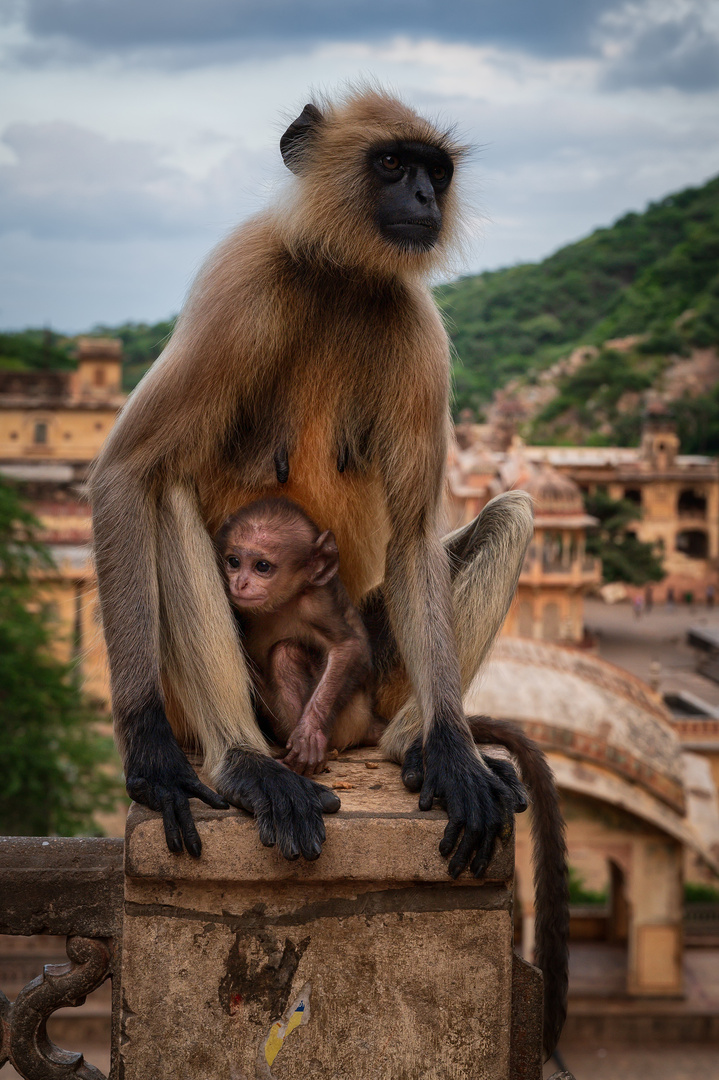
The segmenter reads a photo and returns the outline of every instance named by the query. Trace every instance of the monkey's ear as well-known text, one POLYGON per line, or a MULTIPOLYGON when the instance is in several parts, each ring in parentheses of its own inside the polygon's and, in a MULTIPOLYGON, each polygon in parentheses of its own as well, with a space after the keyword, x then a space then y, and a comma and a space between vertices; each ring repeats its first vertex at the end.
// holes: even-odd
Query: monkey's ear
POLYGON ((337 574, 339 566, 339 558, 338 549, 334 535, 331 531, 324 531, 314 543, 309 570, 309 579, 311 584, 317 586, 325 585, 337 574))
POLYGON ((313 136, 316 130, 323 120, 322 114, 313 104, 308 103, 298 118, 292 122, 280 139, 280 149, 284 163, 294 174, 298 174, 302 171, 301 154, 313 136))

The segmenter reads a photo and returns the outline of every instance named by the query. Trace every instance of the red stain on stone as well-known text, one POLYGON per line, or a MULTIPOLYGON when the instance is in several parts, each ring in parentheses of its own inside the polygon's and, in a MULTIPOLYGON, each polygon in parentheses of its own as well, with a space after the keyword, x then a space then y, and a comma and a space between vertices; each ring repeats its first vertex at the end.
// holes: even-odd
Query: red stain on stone
POLYGON ((239 993, 233 993, 230 998, 229 1009, 230 1015, 235 1015, 239 1010, 242 1005, 243 1001, 242 995, 239 993))

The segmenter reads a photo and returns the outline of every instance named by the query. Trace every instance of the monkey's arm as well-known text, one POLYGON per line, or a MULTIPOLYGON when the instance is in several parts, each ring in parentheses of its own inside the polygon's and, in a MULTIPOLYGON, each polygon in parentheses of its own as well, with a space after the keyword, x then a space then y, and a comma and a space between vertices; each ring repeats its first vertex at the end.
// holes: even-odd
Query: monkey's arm
POLYGON ((156 564, 157 506, 144 481, 128 467, 108 468, 95 474, 93 482, 93 516, 94 546, 105 637, 111 665, 111 682, 116 738, 123 757, 128 794, 135 800, 162 814, 168 847, 173 852, 182 852, 184 845, 192 856, 200 856, 201 844, 187 800, 198 797, 217 810, 229 807, 225 800, 201 783, 179 746, 165 714, 159 667, 159 595, 156 564))
POLYGON ((320 771, 326 760, 329 733, 339 712, 351 697, 366 670, 365 649, 363 643, 353 635, 327 645, 326 662, 320 678, 304 709, 301 718, 287 741, 288 752, 282 760, 294 771, 307 775, 320 771))
POLYGON ((486 717, 472 716, 468 720, 474 738, 481 744, 494 744, 506 747, 518 760, 523 780, 532 796, 531 819, 536 905, 535 958, 544 975, 544 1047, 548 1058, 558 1042, 566 1018, 568 978, 569 902, 567 860, 564 825, 554 778, 546 758, 536 743, 515 725, 486 717))
POLYGON ((416 421, 405 426, 401 442, 389 459, 385 482, 393 534, 387 549, 384 594, 390 621, 415 694, 424 726, 421 742, 415 724, 402 725, 402 717, 395 720, 398 734, 394 741, 403 764, 403 779, 409 788, 420 791, 419 809, 430 809, 437 798, 446 809, 449 819, 439 850, 445 856, 452 855, 448 871, 455 878, 468 866, 475 877, 481 877, 490 859, 495 839, 506 831, 521 803, 515 791, 489 768, 476 747, 464 715, 453 616, 448 558, 439 538, 438 513, 442 489, 446 440, 443 411, 436 409, 432 424, 432 405, 415 410, 416 421))

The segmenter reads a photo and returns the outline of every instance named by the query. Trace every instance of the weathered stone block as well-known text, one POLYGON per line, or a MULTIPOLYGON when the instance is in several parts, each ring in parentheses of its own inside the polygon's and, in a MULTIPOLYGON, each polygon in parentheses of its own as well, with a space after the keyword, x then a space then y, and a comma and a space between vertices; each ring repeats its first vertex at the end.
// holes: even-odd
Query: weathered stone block
MULTIPOLYGON (((342 811, 326 819, 328 839, 317 863, 290 862, 259 844, 253 820, 240 812, 215 812, 193 805, 204 847, 201 861, 167 853, 159 817, 134 806, 128 819, 123 966, 123 1080, 453 1080, 540 1080, 539 1047, 524 1046, 511 1065, 513 851, 510 844, 495 854, 485 882, 451 881, 437 847, 447 818, 439 812, 419 813, 416 798, 402 789, 397 768, 385 762, 368 770, 375 753, 361 750, 332 763, 327 782, 341 783, 342 811)), ((518 979, 525 1008, 537 1018, 537 977, 518 979)))

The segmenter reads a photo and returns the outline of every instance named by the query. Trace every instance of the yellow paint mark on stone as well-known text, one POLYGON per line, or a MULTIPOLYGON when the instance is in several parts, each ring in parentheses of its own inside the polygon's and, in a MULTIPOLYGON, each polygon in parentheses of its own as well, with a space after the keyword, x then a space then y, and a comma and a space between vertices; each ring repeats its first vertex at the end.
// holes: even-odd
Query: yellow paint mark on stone
POLYGON ((292 1003, 282 1019, 273 1024, 264 1046, 264 1055, 268 1066, 272 1066, 285 1040, 292 1031, 308 1022, 310 1014, 310 985, 308 982, 303 988, 299 997, 292 1003))

